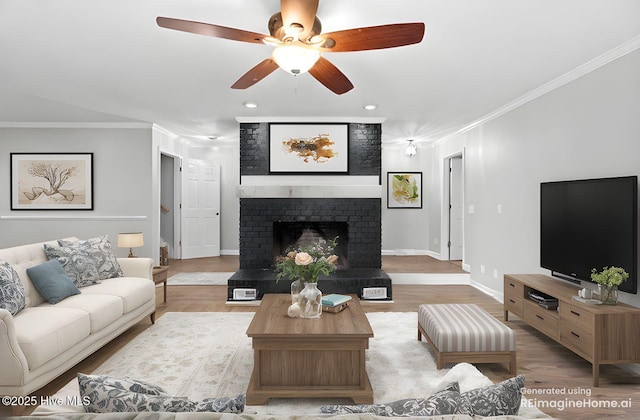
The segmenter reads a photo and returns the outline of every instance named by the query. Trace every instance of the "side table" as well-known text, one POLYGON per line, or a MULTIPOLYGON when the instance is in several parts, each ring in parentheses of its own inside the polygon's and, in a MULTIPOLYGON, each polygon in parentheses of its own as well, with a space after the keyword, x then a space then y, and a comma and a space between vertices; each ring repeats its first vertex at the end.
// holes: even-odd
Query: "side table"
POLYGON ((163 291, 164 301, 166 304, 167 298, 167 283, 169 266, 154 266, 153 269, 153 280, 155 284, 163 283, 163 291))

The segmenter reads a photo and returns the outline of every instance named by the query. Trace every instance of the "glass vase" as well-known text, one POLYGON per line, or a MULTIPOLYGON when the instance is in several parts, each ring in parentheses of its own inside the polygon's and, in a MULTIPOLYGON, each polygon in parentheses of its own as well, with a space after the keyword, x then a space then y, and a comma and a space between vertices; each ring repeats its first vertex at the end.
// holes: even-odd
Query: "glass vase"
POLYGON ((303 290, 299 293, 300 316, 303 318, 319 318, 322 313, 322 293, 318 288, 316 283, 305 282, 303 290))
POLYGON ((302 280, 298 279, 291 282, 291 303, 294 304, 299 302, 299 294, 302 289, 303 289, 303 285, 302 280))
POLYGON ((600 293, 600 300, 602 304, 615 305, 617 304, 618 296, 618 287, 615 285, 599 285, 600 293))

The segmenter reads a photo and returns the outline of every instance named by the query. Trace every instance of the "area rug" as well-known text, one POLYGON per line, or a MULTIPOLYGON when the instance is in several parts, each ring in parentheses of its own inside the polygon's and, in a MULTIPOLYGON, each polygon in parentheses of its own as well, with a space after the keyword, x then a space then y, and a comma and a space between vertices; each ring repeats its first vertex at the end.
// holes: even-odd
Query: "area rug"
MULTIPOLYGON (((188 397, 195 400, 211 397, 233 396, 245 393, 253 365, 253 352, 250 339, 245 334, 254 312, 231 313, 181 313, 169 312, 161 316, 158 321, 127 344, 92 373, 119 377, 128 376, 162 386, 172 395, 188 397)), ((492 383, 471 364, 461 363, 450 369, 437 370, 433 354, 426 343, 416 340, 417 313, 379 312, 366 314, 375 334, 367 351, 367 369, 374 392, 374 402, 383 403, 405 398, 429 396, 452 381, 459 381, 462 392, 492 383)), ((318 414, 320 405, 352 402, 347 399, 271 399, 266 406, 247 406, 245 412, 265 415, 318 414)), ((64 398, 78 394, 77 381, 72 381, 55 396, 64 398)), ((547 417, 535 408, 523 408, 519 414, 526 418, 547 417)), ((82 407, 56 407, 63 410, 82 412, 82 407)), ((37 409, 34 414, 43 414, 47 412, 46 407, 37 409)))
POLYGON ((227 286, 227 281, 235 272, 182 272, 167 278, 167 285, 222 285, 227 286))

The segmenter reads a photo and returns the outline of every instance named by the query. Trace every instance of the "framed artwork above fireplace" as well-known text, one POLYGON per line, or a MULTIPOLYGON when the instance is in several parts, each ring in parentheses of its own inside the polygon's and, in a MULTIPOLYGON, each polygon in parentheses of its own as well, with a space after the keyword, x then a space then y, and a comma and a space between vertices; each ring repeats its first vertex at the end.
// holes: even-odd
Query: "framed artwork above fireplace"
POLYGON ((269 127, 269 174, 348 174, 349 129, 346 123, 301 124, 271 123, 269 127))

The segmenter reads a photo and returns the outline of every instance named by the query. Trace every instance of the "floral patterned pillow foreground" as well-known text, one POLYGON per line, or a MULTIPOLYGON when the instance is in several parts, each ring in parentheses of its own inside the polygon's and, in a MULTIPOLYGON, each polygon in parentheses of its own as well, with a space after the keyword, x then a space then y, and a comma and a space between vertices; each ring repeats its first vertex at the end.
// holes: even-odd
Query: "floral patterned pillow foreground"
POLYGON ((173 397, 168 394, 160 387, 141 381, 129 378, 120 379, 107 376, 93 375, 86 375, 79 372, 78 379, 80 394, 86 411, 92 413, 139 412, 211 412, 242 413, 245 405, 245 395, 239 395, 234 398, 207 398, 200 401, 192 401, 187 398, 173 397))
POLYGON ((427 398, 404 399, 384 404, 358 405, 330 405, 321 407, 321 412, 325 414, 336 414, 369 413, 379 416, 401 417, 428 416, 455 414, 462 414, 486 416, 517 415, 521 401, 521 390, 524 386, 525 378, 523 374, 500 383, 475 389, 461 394, 458 383, 454 382, 446 386, 444 390, 438 392, 427 398))
POLYGON ((442 390, 435 393, 431 396, 427 398, 404 399, 385 404, 357 405, 330 405, 321 407, 321 412, 325 414, 371 413, 377 416, 402 417, 408 416, 415 417, 455 414, 472 414, 469 407, 466 405, 466 401, 461 398, 459 386, 458 382, 454 382, 449 384, 442 390))

